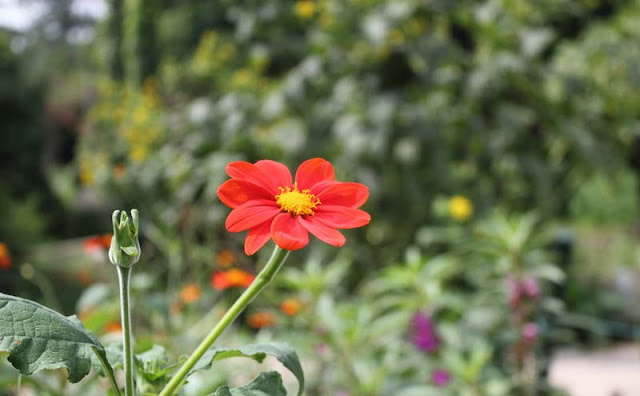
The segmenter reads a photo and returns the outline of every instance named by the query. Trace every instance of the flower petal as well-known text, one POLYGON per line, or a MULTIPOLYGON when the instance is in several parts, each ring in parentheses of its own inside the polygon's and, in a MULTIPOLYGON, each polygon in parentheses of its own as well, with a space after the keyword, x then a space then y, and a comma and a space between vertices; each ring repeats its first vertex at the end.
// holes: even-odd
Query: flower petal
POLYGON ((292 185, 292 178, 291 173, 285 165, 275 161, 269 160, 262 160, 255 163, 255 166, 261 170, 269 180, 269 184, 273 187, 279 192, 279 187, 286 187, 292 185))
POLYGON ((321 158, 314 158, 301 163, 296 172, 295 179, 299 189, 301 190, 306 189, 311 189, 315 184, 323 181, 334 180, 335 178, 335 173, 331 163, 321 158))
POLYGON ((316 209, 315 216, 317 220, 330 227, 341 229, 350 229, 364 226, 370 222, 371 217, 368 213, 358 209, 343 206, 327 205, 319 205, 316 209))
POLYGON ((317 183, 313 186, 310 188, 310 192, 316 196, 328 188, 342 183, 334 180, 328 180, 326 181, 322 181, 317 183))
POLYGON ((279 189, 272 182, 270 177, 259 167, 246 161, 235 161, 237 162, 232 162, 227 165, 226 170, 227 174, 233 178, 238 179, 244 179, 264 188, 271 192, 274 196, 279 194, 279 189))
POLYGON ((224 204, 234 209, 250 200, 261 199, 274 199, 273 194, 265 188, 247 180, 241 179, 229 179, 222 184, 218 189, 218 197, 224 204))
POLYGON ((315 195, 320 200, 323 205, 331 205, 357 208, 363 205, 369 197, 369 190, 365 185, 353 182, 342 182, 330 186, 315 195))
POLYGON ((226 220, 225 225, 226 229, 231 232, 237 232, 247 230, 273 218, 280 212, 280 208, 277 207, 275 201, 263 200, 251 200, 236 208, 231 211, 226 220))
POLYGON ((271 221, 267 221, 263 223, 250 229, 246 237, 244 246, 244 250, 247 255, 253 255, 268 242, 271 238, 271 221))
POLYGON ((294 217, 287 213, 281 213, 275 217, 271 225, 271 235, 275 243, 280 247, 287 250, 296 250, 302 248, 307 245, 309 241, 308 232, 300 223, 296 217, 294 217))
POLYGON ((344 245, 346 241, 344 235, 334 228, 332 228, 322 223, 314 216, 301 216, 297 219, 302 225, 306 229, 319 239, 335 247, 339 247, 344 245))

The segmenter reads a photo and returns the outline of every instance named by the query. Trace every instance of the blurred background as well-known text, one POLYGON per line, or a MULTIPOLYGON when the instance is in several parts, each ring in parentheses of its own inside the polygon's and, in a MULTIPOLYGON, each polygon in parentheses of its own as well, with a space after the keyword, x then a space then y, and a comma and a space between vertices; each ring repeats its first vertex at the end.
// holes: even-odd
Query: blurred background
MULTIPOLYGON (((113 209, 140 209, 144 256, 134 272, 134 319, 138 352, 157 344, 165 346, 169 363, 191 350, 243 287, 219 280, 250 278, 271 247, 251 258, 242 253, 243 234, 230 234, 223 229, 228 209, 217 200, 216 189, 226 178, 225 165, 232 160, 276 159, 293 169, 305 159, 321 156, 334 163, 339 180, 362 182, 372 193, 364 209, 373 216, 369 227, 347 231, 347 246, 336 249, 314 240, 307 248, 292 254, 274 286, 255 302, 218 344, 237 345, 255 340, 287 340, 301 356, 310 396, 549 395, 640 395, 638 338, 640 265, 637 245, 640 155, 640 0, 351 0, 0 0, 0 292, 32 298, 67 315, 75 314, 108 345, 120 337, 115 271, 106 258, 113 209)), ((104 394, 109 385, 93 374, 76 385, 65 385, 66 372, 51 372, 20 378, 3 357, 0 367, 1 394, 104 394)), ((190 381, 185 395, 209 395, 219 384, 248 382, 261 367, 243 364, 241 376, 231 363, 190 381)))

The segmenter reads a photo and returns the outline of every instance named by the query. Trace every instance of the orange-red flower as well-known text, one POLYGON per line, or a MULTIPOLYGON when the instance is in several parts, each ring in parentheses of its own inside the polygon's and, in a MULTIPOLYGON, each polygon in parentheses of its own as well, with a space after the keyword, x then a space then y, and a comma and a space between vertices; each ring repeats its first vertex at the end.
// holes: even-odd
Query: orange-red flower
POLYGON ((241 287, 245 288, 249 287, 255 278, 255 276, 245 271, 236 268, 225 271, 218 271, 214 272, 211 278, 211 284, 214 289, 223 290, 233 287, 241 287))
POLYGON ((269 327, 275 325, 275 319, 274 315, 268 312, 256 312, 249 315, 247 319, 247 323, 252 329, 257 329, 265 327, 269 327))
POLYGON ((370 223, 370 214, 358 209, 369 197, 368 187, 358 183, 336 181, 333 166, 327 161, 321 158, 313 158, 302 163, 297 170, 294 182, 288 168, 283 164, 269 160, 258 161, 254 164, 241 161, 229 163, 226 170, 231 179, 223 183, 218 190, 218 197, 226 205, 233 209, 226 219, 225 225, 228 231, 233 232, 249 231, 245 240, 245 253, 251 255, 261 248, 270 238, 282 249, 293 250, 300 249, 309 243, 309 231, 319 239, 333 246, 342 246, 346 241, 344 236, 337 230, 360 227, 370 223))
POLYGON ((10 268, 12 263, 8 248, 4 243, 0 242, 0 268, 4 270, 6 270, 10 268))
POLYGON ((112 234, 103 234, 105 235, 100 235, 88 238, 84 241, 84 248, 86 252, 91 252, 104 249, 109 249, 111 242, 112 234))
POLYGON ((297 315, 302 308, 302 303, 298 300, 293 298, 289 298, 282 302, 280 309, 281 308, 282 312, 289 316, 293 316, 297 315))

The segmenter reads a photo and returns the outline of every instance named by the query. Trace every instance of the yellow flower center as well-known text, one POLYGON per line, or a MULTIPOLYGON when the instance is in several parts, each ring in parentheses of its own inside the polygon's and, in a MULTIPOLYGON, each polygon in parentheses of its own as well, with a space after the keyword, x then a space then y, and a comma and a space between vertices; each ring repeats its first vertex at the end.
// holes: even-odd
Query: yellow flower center
POLYGON ((293 188, 289 187, 279 187, 280 191, 280 194, 276 195, 276 202, 282 210, 293 215, 314 215, 314 210, 321 202, 307 189, 299 191, 296 183, 293 188))

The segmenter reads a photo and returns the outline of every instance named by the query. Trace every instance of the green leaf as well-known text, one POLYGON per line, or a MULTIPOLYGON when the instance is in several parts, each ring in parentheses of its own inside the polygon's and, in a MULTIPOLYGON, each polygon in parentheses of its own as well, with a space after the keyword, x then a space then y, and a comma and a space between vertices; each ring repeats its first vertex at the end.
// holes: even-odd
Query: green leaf
POLYGON ((225 386, 217 389, 215 393, 209 396, 286 396, 287 394, 285 389, 282 383, 282 379, 279 373, 274 371, 267 372, 263 372, 250 383, 240 388, 229 388, 225 386))
POLYGON ((255 344, 247 345, 236 348, 225 348, 213 347, 209 349, 192 369, 189 374, 199 370, 209 369, 213 362, 224 359, 234 357, 248 357, 260 363, 264 360, 267 355, 275 357, 278 360, 288 369, 292 372, 298 381, 299 385, 298 396, 302 395, 304 388, 304 374, 298 357, 294 350, 286 343, 273 343, 255 344))
POLYGON ((68 370, 70 382, 76 383, 90 372, 93 353, 92 348, 106 358, 104 348, 93 334, 87 330, 75 316, 66 317, 48 308, 29 300, 0 293, 0 351, 5 351, 9 353, 9 362, 24 375, 31 375, 43 369, 56 369, 64 367, 68 370))

